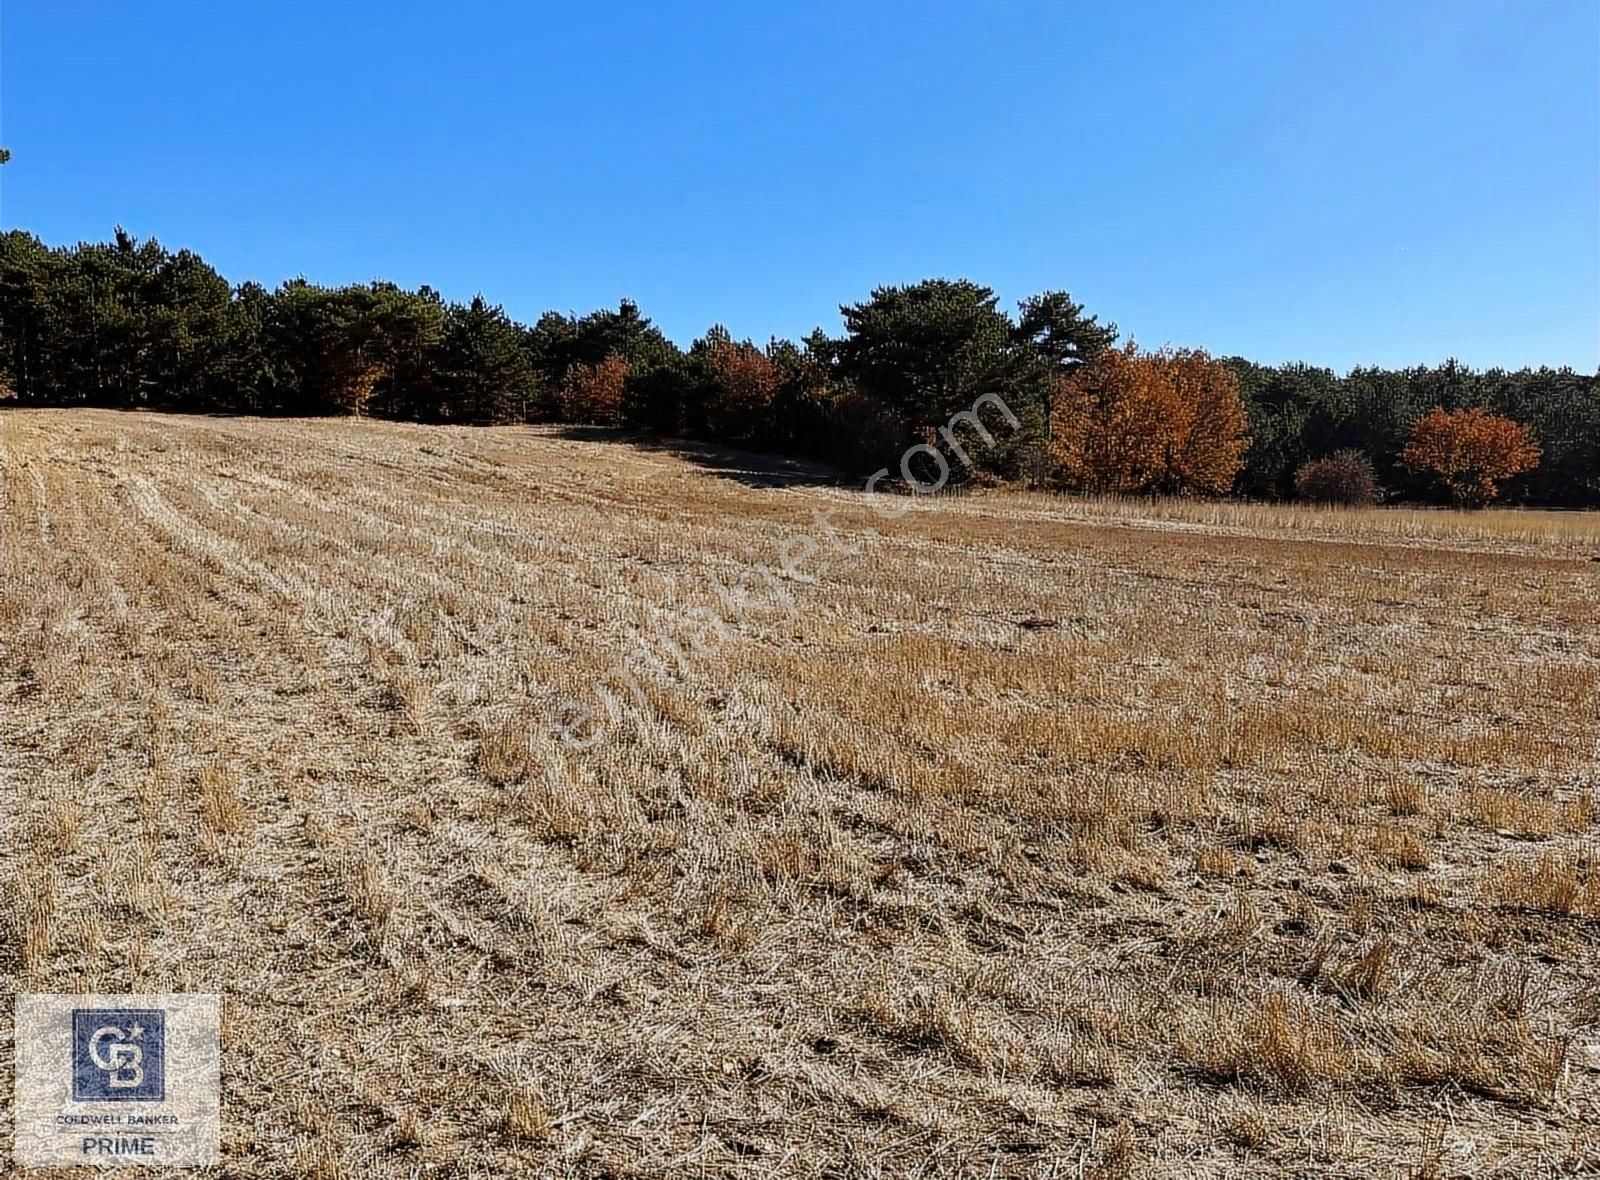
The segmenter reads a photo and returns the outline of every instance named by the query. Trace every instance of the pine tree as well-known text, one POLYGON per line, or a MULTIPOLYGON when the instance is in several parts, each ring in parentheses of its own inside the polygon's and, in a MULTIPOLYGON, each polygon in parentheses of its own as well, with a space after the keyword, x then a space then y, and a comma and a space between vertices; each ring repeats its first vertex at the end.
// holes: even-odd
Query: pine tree
POLYGON ((506 423, 525 420, 534 385, 533 373, 521 332, 499 306, 491 306, 479 294, 467 305, 451 305, 446 312, 443 339, 440 352, 441 416, 476 424, 506 423))

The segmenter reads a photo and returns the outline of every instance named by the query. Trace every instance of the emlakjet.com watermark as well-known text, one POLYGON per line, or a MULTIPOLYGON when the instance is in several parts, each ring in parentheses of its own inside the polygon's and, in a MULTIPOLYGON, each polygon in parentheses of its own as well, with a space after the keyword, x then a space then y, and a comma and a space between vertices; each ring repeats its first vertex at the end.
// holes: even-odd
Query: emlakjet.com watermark
POLYGON ((161 1165, 201 1165, 218 1163, 220 1138, 220 996, 191 994, 84 994, 76 995, 19 995, 15 1002, 15 1054, 14 1155, 23 1166, 156 1164, 161 1165))
MULTIPOLYGON (((792 618, 800 609, 777 572, 765 564, 756 564, 751 576, 732 586, 710 571, 707 577, 721 610, 702 605, 656 613, 675 616, 689 631, 684 643, 668 633, 663 617, 652 620, 650 629, 654 644, 641 634, 618 668, 593 686, 612 724, 623 721, 622 697, 608 681, 614 680, 629 691, 638 708, 648 709, 649 699, 639 672, 664 683, 691 671, 693 659, 711 662, 742 617, 775 607, 792 618)), ((813 520, 822 537, 801 531, 786 538, 778 548, 778 567, 789 581, 814 585, 827 570, 826 552, 855 558, 863 547, 848 544, 831 528, 831 513, 813 509, 813 520)), ((978 413, 988 406, 1013 430, 1021 423, 1001 397, 990 393, 978 397, 970 409, 959 411, 937 433, 958 463, 970 468, 974 462, 955 431, 958 426, 966 426, 985 446, 992 447, 996 440, 978 413)), ((930 495, 943 490, 953 470, 943 451, 930 443, 917 443, 901 454, 900 475, 913 494, 930 495), (919 479, 912 464, 921 457, 932 465, 934 479, 919 479)), ((570 697, 560 702, 553 720, 554 732, 573 749, 589 749, 605 739, 608 726, 591 705, 570 697)), ((910 510, 907 504, 889 507, 897 498, 878 490, 878 484, 892 475, 886 467, 869 476, 863 489, 876 516, 884 520, 898 520, 910 510)), ((670 576, 663 578, 671 603, 676 604, 677 581, 670 576)), ((870 528, 865 534, 869 539, 877 536, 870 528)))

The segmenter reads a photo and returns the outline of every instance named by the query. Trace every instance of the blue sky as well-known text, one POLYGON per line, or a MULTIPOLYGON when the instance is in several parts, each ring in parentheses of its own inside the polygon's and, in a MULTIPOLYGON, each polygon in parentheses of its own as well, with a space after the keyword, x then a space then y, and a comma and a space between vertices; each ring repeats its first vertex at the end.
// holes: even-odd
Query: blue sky
POLYGON ((59 243, 108 237, 114 225, 200 251, 231 279, 428 282, 455 299, 480 291, 528 321, 547 308, 586 310, 629 295, 682 343, 716 322, 756 339, 838 326, 837 306, 882 284, 944 274, 991 284, 1007 303, 1045 287, 1062 287, 1142 341, 1333 365, 1432 362, 1453 354, 1473 364, 1600 366, 1600 7, 1590 0, 1226 0, 1084 4, 1022 0, 689 3, 625 0, 586 4, 117 0, 3 0, 0 137, 15 157, 0 173, 0 221, 59 243))

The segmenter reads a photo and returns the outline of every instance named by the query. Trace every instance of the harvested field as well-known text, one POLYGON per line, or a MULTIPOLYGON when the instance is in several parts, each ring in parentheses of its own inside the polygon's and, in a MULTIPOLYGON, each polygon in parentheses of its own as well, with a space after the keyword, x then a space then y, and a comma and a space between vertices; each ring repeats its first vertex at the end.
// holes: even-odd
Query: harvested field
POLYGON ((1595 514, 1390 512, 1071 501, 1002 493, 892 503, 888 520, 858 491, 715 453, 680 453, 539 430, 16 410, 4 414, 0 712, 4 785, 0 977, 10 992, 222 991, 225 1176, 583 1175, 1537 1176, 1600 1168, 1600 568, 1595 514))

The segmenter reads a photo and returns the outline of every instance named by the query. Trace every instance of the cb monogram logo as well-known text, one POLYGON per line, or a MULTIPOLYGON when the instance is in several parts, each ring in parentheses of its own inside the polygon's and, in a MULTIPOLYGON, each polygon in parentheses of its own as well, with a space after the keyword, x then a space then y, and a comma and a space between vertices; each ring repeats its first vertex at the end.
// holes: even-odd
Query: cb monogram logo
POLYGON ((165 1011, 158 1009, 74 1009, 73 1013, 72 1096, 75 1101, 162 1101, 165 1096, 165 1011))

